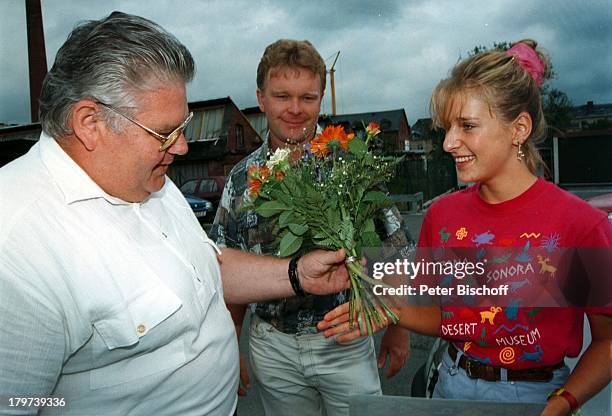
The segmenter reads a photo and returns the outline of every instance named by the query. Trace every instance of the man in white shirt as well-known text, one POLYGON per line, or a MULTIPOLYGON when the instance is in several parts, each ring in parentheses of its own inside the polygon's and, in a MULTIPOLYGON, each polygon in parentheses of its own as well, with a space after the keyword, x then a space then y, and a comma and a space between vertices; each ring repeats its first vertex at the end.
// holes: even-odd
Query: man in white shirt
POLYGON ((78 25, 58 52, 55 62, 45 80, 40 99, 42 134, 39 142, 25 155, 0 170, 0 376, 0 414, 52 414, 105 415, 231 415, 235 409, 238 380, 238 351, 232 322, 224 302, 243 303, 288 296, 300 285, 307 292, 321 294, 342 290, 348 286, 343 252, 312 252, 300 260, 290 282, 287 260, 261 257, 229 249, 217 258, 218 250, 203 231, 177 187, 164 175, 175 156, 188 152, 183 130, 192 116, 187 107, 185 85, 194 75, 194 62, 188 50, 171 35, 147 19, 116 12, 105 18, 78 25), (259 270, 257 281, 249 277, 252 270, 259 270))

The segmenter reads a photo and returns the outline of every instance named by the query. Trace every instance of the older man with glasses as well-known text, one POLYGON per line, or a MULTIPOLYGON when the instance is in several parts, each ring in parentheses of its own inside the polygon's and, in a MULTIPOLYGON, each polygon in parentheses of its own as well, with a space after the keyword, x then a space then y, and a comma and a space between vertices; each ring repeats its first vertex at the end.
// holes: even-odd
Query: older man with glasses
POLYGON ((184 122, 175 129, 170 132, 169 134, 165 135, 160 134, 149 128, 140 123, 124 113, 117 109, 113 106, 102 102, 97 102, 107 108, 145 130, 161 142, 160 148, 160 152, 164 151, 174 144, 175 141, 182 135, 184 130, 193 117, 193 112, 190 112, 184 122))
POLYGON ((343 252, 312 252, 298 262, 298 274, 288 277, 288 260, 262 257, 227 249, 217 258, 218 249, 203 231, 177 187, 164 175, 176 156, 188 152, 183 131, 193 115, 188 111, 185 84, 193 78, 194 62, 188 50, 171 35, 147 19, 116 12, 101 20, 87 22, 75 28, 59 51, 44 83, 40 101, 42 132, 39 142, 25 155, 0 170, 0 382, 0 414, 157 415, 231 415, 235 408, 238 383, 238 350, 232 321, 223 300, 237 304, 291 295, 296 284, 311 293, 332 293, 348 287, 343 252), (264 271, 265 278, 250 279, 251 270, 264 271))

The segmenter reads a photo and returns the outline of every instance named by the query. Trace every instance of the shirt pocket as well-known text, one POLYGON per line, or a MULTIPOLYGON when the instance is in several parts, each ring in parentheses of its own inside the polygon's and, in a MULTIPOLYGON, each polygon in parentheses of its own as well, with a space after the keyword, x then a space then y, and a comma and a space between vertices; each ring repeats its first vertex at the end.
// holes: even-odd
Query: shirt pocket
POLYGON ((166 334, 148 334, 171 316, 182 306, 180 299, 170 290, 160 285, 153 284, 132 295, 127 302, 120 303, 102 318, 93 323, 96 333, 94 337, 94 366, 100 365, 90 372, 90 389, 98 389, 132 381, 160 372, 178 367, 186 361, 182 337, 176 337, 169 343, 166 334))

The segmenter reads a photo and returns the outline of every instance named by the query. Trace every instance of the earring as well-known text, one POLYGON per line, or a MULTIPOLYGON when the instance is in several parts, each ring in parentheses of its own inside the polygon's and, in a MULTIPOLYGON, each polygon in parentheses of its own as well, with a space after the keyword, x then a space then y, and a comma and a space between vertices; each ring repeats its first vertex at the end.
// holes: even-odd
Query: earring
POLYGON ((520 141, 518 144, 517 159, 520 161, 522 161, 525 156, 525 155, 521 148, 522 144, 520 141))

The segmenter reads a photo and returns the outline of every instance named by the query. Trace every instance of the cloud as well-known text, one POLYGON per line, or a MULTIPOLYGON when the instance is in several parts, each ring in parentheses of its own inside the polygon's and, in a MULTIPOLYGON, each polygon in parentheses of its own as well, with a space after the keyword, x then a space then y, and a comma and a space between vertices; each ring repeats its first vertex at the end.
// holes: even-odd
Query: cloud
MULTIPOLYGON (((255 105, 255 71, 265 46, 280 38, 310 39, 330 66, 335 52, 341 51, 335 73, 338 112, 345 113, 405 108, 411 123, 427 115, 429 95, 438 81, 446 76, 453 65, 476 45, 490 46, 497 41, 512 41, 527 37, 535 38, 550 54, 557 77, 551 84, 565 91, 577 105, 591 99, 600 103, 612 101, 610 68, 612 59, 607 51, 610 40, 610 9, 608 0, 595 0, 584 3, 571 0, 558 0, 552 8, 549 1, 498 0, 494 2, 441 0, 433 2, 425 0, 353 1, 334 2, 318 0, 308 2, 279 0, 249 1, 194 0, 108 1, 44 0, 43 7, 48 62, 78 21, 100 18, 115 10, 138 14, 156 21, 178 37, 192 52, 198 68, 196 77, 188 89, 188 98, 193 101, 229 96, 241 107, 255 105)), ((0 5, 0 66, 3 76, 0 82, 0 120, 28 121, 29 115, 24 6, 20 0, 5 0, 0 5)), ((322 110, 331 112, 329 86, 322 110)))

